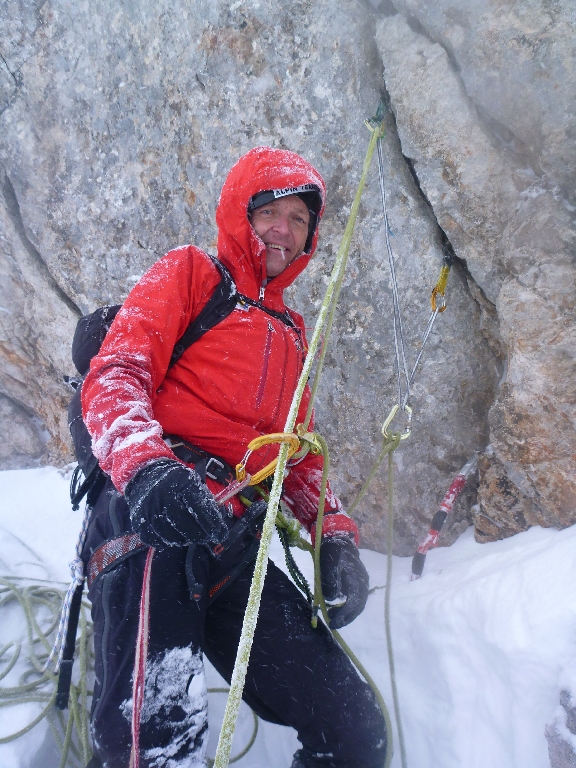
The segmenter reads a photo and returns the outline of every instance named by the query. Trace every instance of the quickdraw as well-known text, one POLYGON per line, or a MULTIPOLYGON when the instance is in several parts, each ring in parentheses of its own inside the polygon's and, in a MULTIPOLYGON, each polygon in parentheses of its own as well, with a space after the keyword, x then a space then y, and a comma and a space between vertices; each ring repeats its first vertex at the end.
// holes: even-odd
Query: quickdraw
POLYGON ((445 298, 445 291, 450 270, 450 266, 445 263, 442 266, 437 283, 432 291, 431 298, 431 306, 433 312, 444 312, 447 306, 445 298), (438 297, 440 297, 440 301, 438 301, 438 297))

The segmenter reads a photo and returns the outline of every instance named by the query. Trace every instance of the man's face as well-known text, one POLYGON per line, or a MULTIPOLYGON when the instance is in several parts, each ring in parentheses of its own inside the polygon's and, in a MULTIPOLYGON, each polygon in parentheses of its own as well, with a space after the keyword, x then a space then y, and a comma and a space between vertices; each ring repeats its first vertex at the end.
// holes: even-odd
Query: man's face
POLYGON ((253 229, 266 246, 266 261, 267 275, 269 279, 278 276, 298 256, 303 252, 308 235, 310 216, 307 206, 296 194, 280 198, 258 208, 251 213, 250 220, 253 229))

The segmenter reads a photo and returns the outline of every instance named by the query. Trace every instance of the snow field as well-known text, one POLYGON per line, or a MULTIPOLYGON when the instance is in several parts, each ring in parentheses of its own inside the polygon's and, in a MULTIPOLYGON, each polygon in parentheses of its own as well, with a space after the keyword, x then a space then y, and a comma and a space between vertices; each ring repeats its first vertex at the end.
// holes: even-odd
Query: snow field
MULTIPOLYGON (((560 731, 568 735, 559 701, 560 689, 576 690, 576 527, 561 531, 536 528, 501 542, 477 545, 470 529, 451 547, 429 552, 422 579, 410 582, 410 558, 394 558, 392 620, 398 685, 409 768, 546 768, 549 764, 544 728, 556 720, 560 731)), ((71 511, 68 496, 68 475, 51 467, 31 470, 0 472, 0 574, 66 582, 82 515, 71 511)), ((384 589, 374 590, 362 615, 342 632, 380 687, 393 717, 383 619, 384 589)), ((292 730, 261 722, 257 741, 250 753, 235 765, 239 768, 287 768, 298 743, 292 730)), ((0 768, 57 768, 42 724, 20 740, 0 746, 0 768)), ((33 705, 0 709, 0 737, 27 724, 39 710, 33 705)), ((2 610, 0 617, 0 646, 24 634, 23 618, 16 609, 2 610)), ((386 559, 378 553, 362 550, 362 557, 369 571, 372 588, 385 586, 386 559)), ((213 756, 226 697, 222 694, 209 694, 211 732, 208 753, 213 756)), ((243 704, 232 753, 236 753, 249 741, 253 716, 243 704)), ((312 573, 310 557, 297 549, 294 555, 310 581, 312 573)), ((207 667, 208 687, 225 685, 212 668, 207 667)), ((283 566, 283 554, 278 540, 273 541, 272 558, 283 566)), ((392 768, 400 768, 399 751, 397 747, 392 768)), ((0 685, 13 684, 10 677, 0 685)))

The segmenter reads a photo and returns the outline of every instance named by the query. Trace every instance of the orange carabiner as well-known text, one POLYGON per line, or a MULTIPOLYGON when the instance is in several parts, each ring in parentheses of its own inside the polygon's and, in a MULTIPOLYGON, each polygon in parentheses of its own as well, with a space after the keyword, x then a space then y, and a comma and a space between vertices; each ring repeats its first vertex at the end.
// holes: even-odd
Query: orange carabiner
POLYGON ((437 283, 433 289, 431 295, 431 304, 433 312, 441 312, 445 311, 446 307, 445 291, 450 270, 450 266, 443 265, 441 269, 439 278, 437 283))

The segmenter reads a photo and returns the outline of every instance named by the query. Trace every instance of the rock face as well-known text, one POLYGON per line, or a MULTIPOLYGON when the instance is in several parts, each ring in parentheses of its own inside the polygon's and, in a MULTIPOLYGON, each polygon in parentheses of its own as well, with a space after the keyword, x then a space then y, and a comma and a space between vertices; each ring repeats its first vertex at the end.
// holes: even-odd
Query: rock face
MULTIPOLYGON (((329 0, 209 2, 71 3, 65 0, 23 5, 3 0, 0 51, 0 227, 2 267, 0 389, 2 444, 14 447, 0 455, 2 468, 71 460, 64 406, 69 396, 61 376, 73 373, 68 351, 77 316, 103 304, 121 301, 150 264, 175 245, 190 242, 214 251, 214 210, 225 174, 239 156, 258 143, 289 148, 306 156, 325 175, 329 198, 318 255, 288 297, 312 326, 348 215, 369 137, 362 121, 375 112, 385 83, 391 98, 384 149, 390 237, 398 277, 409 365, 414 362, 430 312, 429 297, 441 264, 443 231, 459 257, 447 285, 448 309, 437 320, 413 389, 414 430, 396 454, 396 552, 411 554, 454 475, 475 451, 483 451, 480 497, 472 480, 443 535, 447 544, 475 517, 478 534, 496 538, 535 522, 562 526, 571 522, 573 491, 570 367, 573 355, 570 216, 560 199, 569 189, 570 98, 547 93, 530 103, 530 126, 525 125, 507 94, 523 99, 513 80, 512 53, 490 33, 489 19, 475 31, 471 14, 465 21, 461 63, 454 44, 432 42, 425 21, 453 35, 449 13, 442 3, 420 21, 416 7, 329 0), (493 108, 479 53, 490 59, 490 40, 502 54, 491 72, 512 74, 493 108), (468 71, 479 94, 476 107, 462 82, 468 71), (563 121, 555 120, 551 107, 563 112, 563 121)), ((379 448, 381 424, 396 401, 390 282, 378 178, 375 165, 366 188, 317 407, 317 425, 332 446, 332 478, 337 491, 349 506, 379 448)), ((384 549, 386 482, 383 471, 356 512, 366 545, 384 549)), ((546 70, 552 88, 570 67, 567 21, 546 28, 556 65, 546 70)), ((525 48, 521 93, 529 93, 535 64, 525 48)))
POLYGON ((498 322, 490 332, 505 354, 506 368, 489 415, 491 448, 482 459, 476 532, 479 539, 503 537, 534 524, 565 526, 575 522, 576 482, 574 416, 576 339, 574 317, 575 283, 573 201, 572 134, 576 126, 572 106, 576 77, 573 14, 568 4, 509 3, 474 3, 466 6, 444 1, 433 4, 400 0, 397 13, 379 22, 377 37, 402 146, 439 223, 479 289, 494 308, 498 322))
POLYGON ((545 733, 548 743, 548 749, 551 768, 576 768, 576 752, 574 748, 576 741, 576 709, 572 703, 572 699, 568 691, 562 690, 560 694, 560 703, 554 724, 546 726, 545 733))

